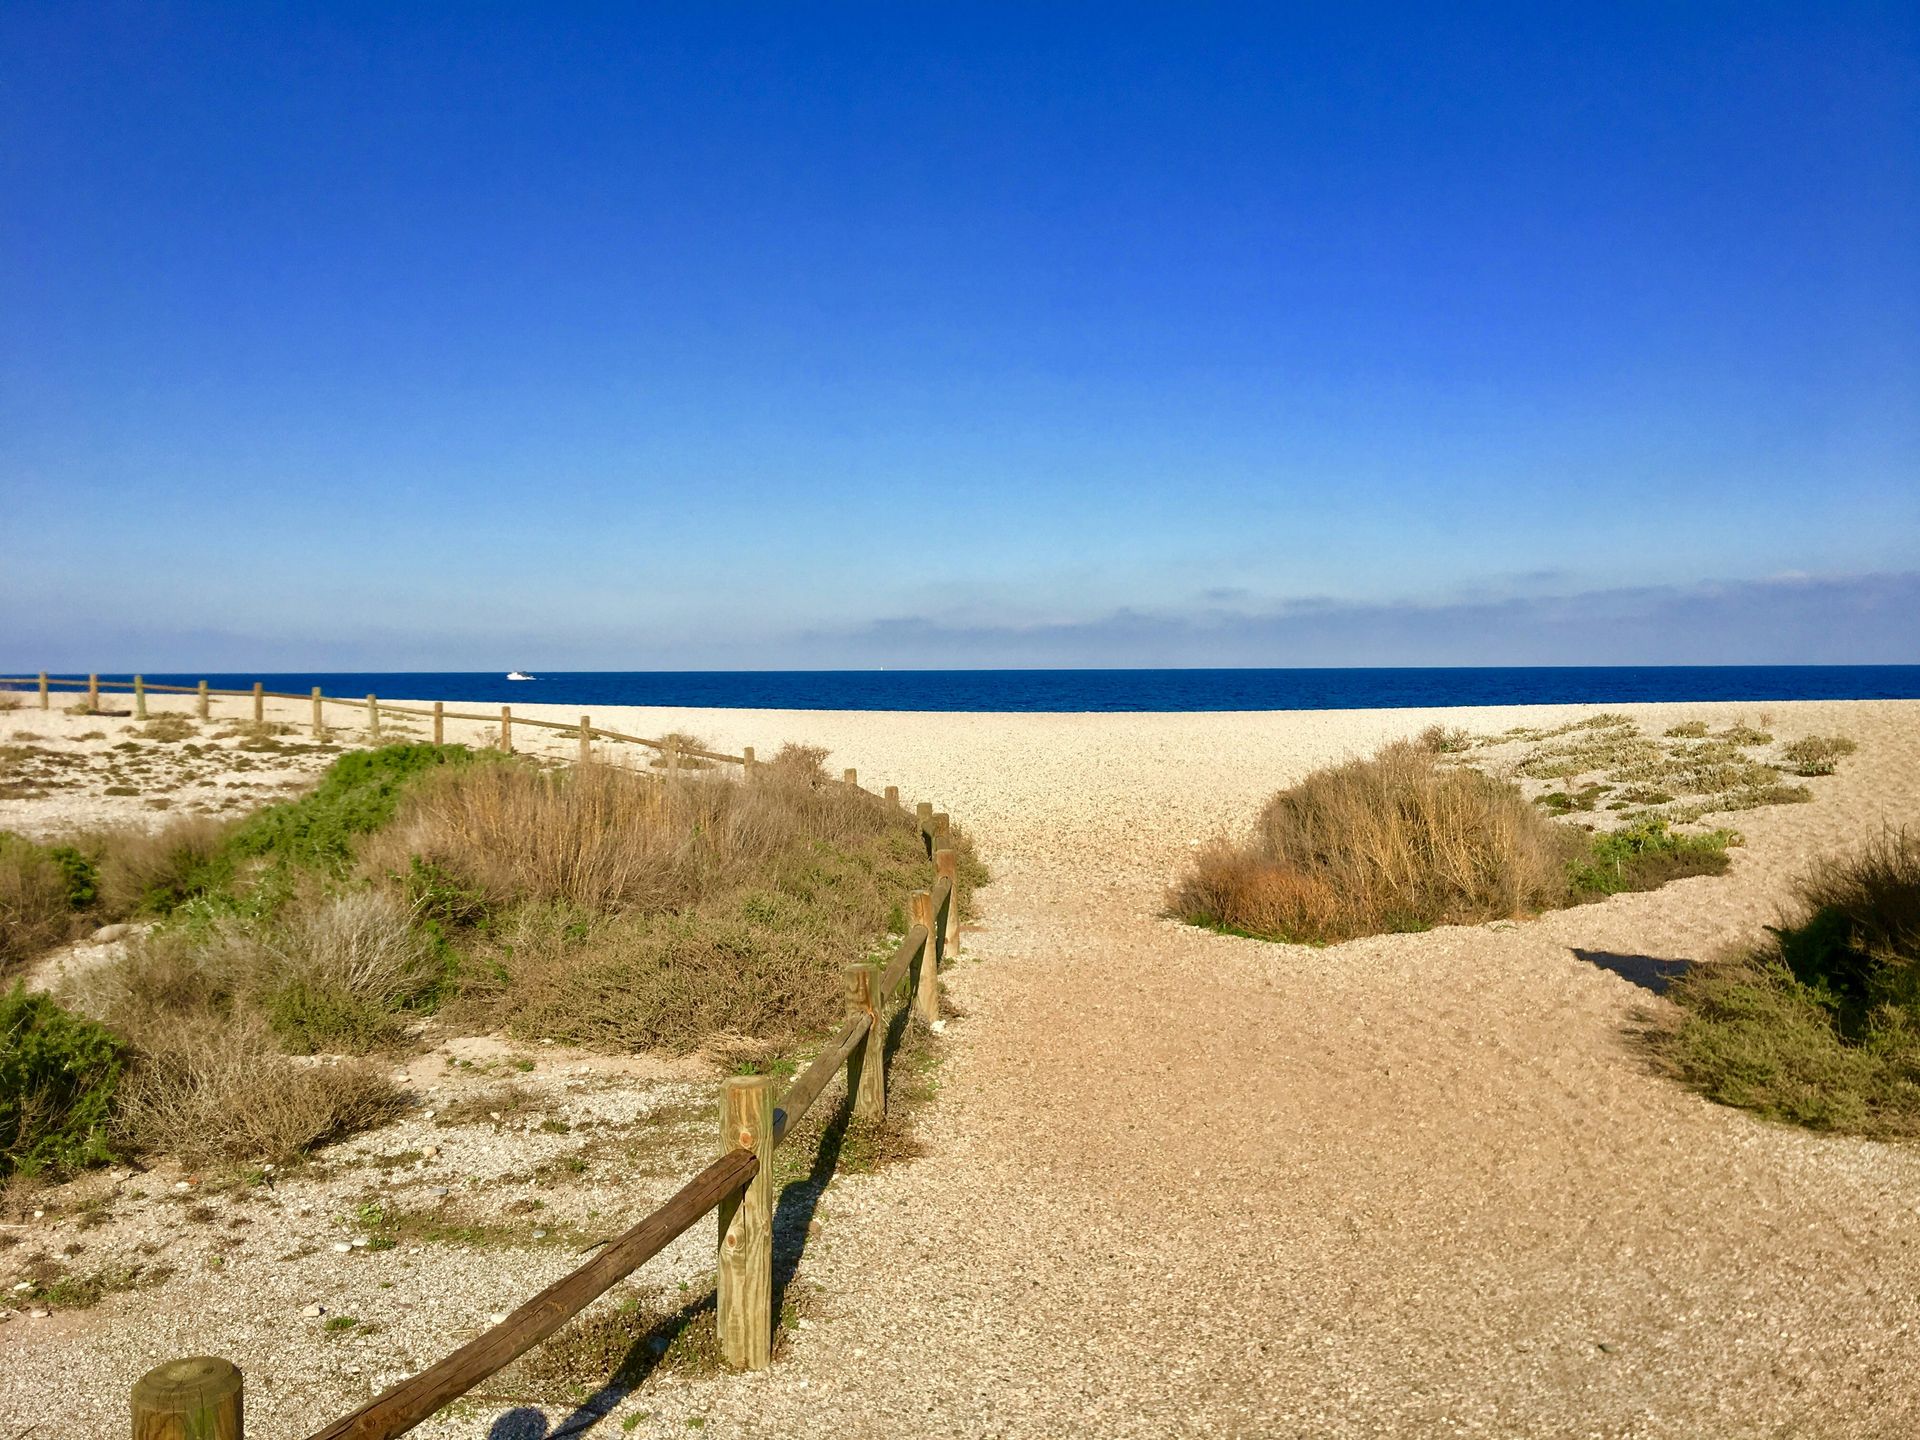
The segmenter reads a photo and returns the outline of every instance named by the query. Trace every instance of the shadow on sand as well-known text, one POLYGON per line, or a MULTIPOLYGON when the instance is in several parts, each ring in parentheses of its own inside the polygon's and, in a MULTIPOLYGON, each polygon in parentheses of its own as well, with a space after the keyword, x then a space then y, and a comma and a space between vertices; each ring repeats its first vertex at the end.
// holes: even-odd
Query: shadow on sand
POLYGON ((1694 962, 1681 959, 1669 959, 1575 948, 1572 952, 1577 958, 1616 975, 1641 988, 1657 995, 1665 994, 1671 983, 1689 970, 1694 962))

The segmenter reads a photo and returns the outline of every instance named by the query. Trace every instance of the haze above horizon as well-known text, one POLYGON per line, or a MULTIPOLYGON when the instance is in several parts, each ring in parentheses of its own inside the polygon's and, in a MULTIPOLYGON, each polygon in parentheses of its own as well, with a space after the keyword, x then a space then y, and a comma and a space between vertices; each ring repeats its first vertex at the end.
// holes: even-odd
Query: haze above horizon
POLYGON ((0 11, 0 669, 389 669, 1768 663, 1920 662, 1920 12, 1909 6, 1347 8, 1303 15, 1256 7, 448 8, 28 4, 0 11))

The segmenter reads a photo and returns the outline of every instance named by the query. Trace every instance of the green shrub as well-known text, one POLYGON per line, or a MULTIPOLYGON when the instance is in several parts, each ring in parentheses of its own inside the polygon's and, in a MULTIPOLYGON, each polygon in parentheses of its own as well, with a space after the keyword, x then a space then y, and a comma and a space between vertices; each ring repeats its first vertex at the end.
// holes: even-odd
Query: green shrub
POLYGON ((1762 944, 1734 960, 1694 967, 1669 992, 1683 1012, 1679 1023, 1655 1036, 1655 1044, 1680 1077, 1717 1101, 1810 1127, 1883 1137, 1920 1135, 1920 834, 1890 835, 1854 855, 1822 864, 1797 884, 1795 908, 1762 944))
POLYGON ((1569 864, 1566 903, 1580 903, 1623 892, 1655 889, 1671 880, 1697 875, 1724 874, 1730 864, 1726 851, 1739 837, 1725 829, 1699 835, 1673 833, 1663 819, 1650 818, 1614 831, 1593 834, 1584 853, 1569 864))
POLYGON ((245 820, 225 847, 231 857, 260 857, 291 865, 340 873, 351 859, 354 840, 389 823, 408 784, 427 772, 471 763, 476 753, 463 746, 422 744, 396 744, 376 750, 347 752, 331 765, 313 791, 296 800, 267 807, 245 820))
POLYGON ((45 995, 31 994, 18 984, 0 999, 0 1176, 10 1173, 64 1172, 111 1159, 108 1141, 114 1096, 125 1063, 122 1045, 102 1026, 65 1010, 45 995))

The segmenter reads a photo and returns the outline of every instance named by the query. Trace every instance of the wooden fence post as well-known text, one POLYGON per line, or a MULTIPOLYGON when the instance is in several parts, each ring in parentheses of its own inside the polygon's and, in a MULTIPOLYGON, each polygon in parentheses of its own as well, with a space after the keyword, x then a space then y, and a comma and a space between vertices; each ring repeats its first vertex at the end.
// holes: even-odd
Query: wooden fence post
POLYGON ((143 677, 136 674, 133 678, 134 712, 134 718, 144 721, 148 718, 144 682, 143 677))
POLYGON ((899 790, 897 786, 885 786, 884 798, 888 805, 897 807, 899 802, 899 790))
POLYGON ((949 902, 942 937, 943 954, 951 955, 957 952, 959 944, 959 900, 957 874, 957 854, 953 849, 943 847, 935 852, 936 875, 950 882, 949 902))
POLYGON ((677 778, 680 767, 680 746, 678 740, 670 739, 667 744, 666 753, 666 775, 671 779, 677 778))
POLYGON ((948 839, 950 827, 950 816, 943 812, 937 812, 932 817, 931 837, 933 854, 940 849, 948 847, 948 839))
POLYGON ((938 965, 940 942, 936 929, 931 893, 927 891, 916 891, 910 896, 911 924, 925 927, 926 939, 921 952, 915 995, 915 1009, 920 1018, 929 1024, 938 1017, 938 965))
POLYGON ((578 763, 582 765, 589 764, 591 757, 591 732, 590 717, 586 715, 581 715, 578 748, 578 763))
POLYGON ((851 788, 858 788, 857 770, 853 768, 847 768, 844 772, 843 780, 846 785, 851 788))
POLYGON ((244 1382, 241 1370, 225 1359, 204 1356, 173 1359, 147 1372, 132 1387, 132 1440, 243 1440, 243 1408, 244 1382))
POLYGON ((256 681, 253 686, 252 694, 253 698, 253 714, 254 724, 264 724, 264 682, 256 681))
POLYGON ((721 1153, 737 1148, 752 1150, 760 1164, 753 1180, 718 1206, 719 1234, 716 1293, 716 1323, 721 1353, 729 1364, 743 1370, 762 1370, 770 1363, 772 1334, 772 1211, 774 1135, 774 1081, 770 1076, 734 1077, 724 1083, 721 1111, 721 1153))
POLYGON ((379 711, 376 696, 370 693, 366 698, 369 737, 377 741, 381 738, 379 711))
POLYGON ((850 965, 844 970, 848 1019, 863 1014, 870 1020, 867 1034, 850 1052, 848 1062, 847 1089, 856 1119, 876 1122, 884 1120, 886 1104, 885 1063, 885 1036, 882 1031, 881 1008, 874 992, 881 966, 870 962, 850 965))
POLYGON ((511 723, 512 725, 510 707, 503 705, 501 709, 501 714, 499 744, 502 753, 512 754, 511 723))
POLYGON ((197 695, 197 715, 203 721, 208 719, 210 714, 210 699, 208 682, 203 679, 198 682, 197 695))
POLYGON ((50 708, 50 690, 47 672, 41 671, 38 677, 38 690, 41 709, 46 710, 50 708))
POLYGON ((312 715, 312 736, 317 741, 325 736, 325 727, 323 715, 323 696, 321 687, 314 686, 311 693, 312 715))
POLYGON ((96 713, 99 708, 99 685, 97 673, 89 673, 87 704, 89 713, 96 713))
POLYGON ((916 814, 923 843, 929 856, 932 854, 931 831, 933 808, 931 802, 922 801, 916 804, 916 814))
POLYGON ((444 743, 444 701, 435 701, 433 707, 432 734, 434 745, 440 745, 444 743))
POLYGON ((745 746, 742 750, 743 779, 750 778, 756 762, 754 746, 745 746))

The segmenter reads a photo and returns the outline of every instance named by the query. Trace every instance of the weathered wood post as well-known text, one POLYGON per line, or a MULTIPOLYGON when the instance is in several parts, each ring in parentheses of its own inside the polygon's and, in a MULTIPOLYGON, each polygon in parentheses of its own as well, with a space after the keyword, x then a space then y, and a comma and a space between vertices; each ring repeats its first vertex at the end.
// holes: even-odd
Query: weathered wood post
POLYGON ((933 809, 931 802, 921 801, 916 804, 916 814, 923 843, 929 856, 932 854, 931 832, 933 809))
POLYGON ((135 719, 145 721, 148 717, 144 681, 142 675, 134 675, 133 680, 134 712, 135 719))
POLYGON ((252 688, 253 710, 253 720, 256 725, 264 724, 264 687, 263 682, 255 681, 252 688))
POLYGON ((434 745, 440 745, 444 743, 444 701, 435 701, 433 705, 432 734, 434 745))
POLYGON ((771 1076, 729 1078, 724 1084, 721 1109, 721 1153, 738 1148, 753 1151, 760 1165, 752 1181, 718 1206, 719 1234, 716 1293, 716 1323, 722 1356, 736 1369, 761 1370, 770 1363, 772 1335, 772 1213, 774 1134, 774 1082, 771 1076))
POLYGON ((746 746, 742 748, 743 779, 750 779, 756 763, 754 746, 746 746))
POLYGON ((501 714, 499 744, 502 753, 512 754, 511 716, 510 707, 503 705, 501 709, 501 714))
POLYGON ((378 741, 381 737, 379 710, 376 695, 369 693, 366 698, 367 718, 367 726, 370 739, 378 741))
POLYGON ((666 750, 666 772, 669 779, 677 779, 680 767, 680 746, 678 740, 670 738, 667 743, 666 750))
POLYGON ((243 1375, 229 1360, 202 1356, 173 1359, 147 1372, 132 1387, 132 1440, 243 1440, 243 1375))
POLYGON ((87 701, 89 713, 96 713, 99 708, 99 687, 98 674, 90 673, 88 679, 88 690, 87 701))
POLYGON ((899 788, 891 785, 884 788, 884 797, 888 805, 897 807, 899 802, 899 788))
POLYGON ((582 715, 580 721, 578 748, 578 763, 584 765, 589 763, 591 758, 591 733, 590 716, 582 715))
POLYGON ((937 812, 932 816, 931 837, 932 842, 931 851, 936 854, 939 849, 948 847, 950 820, 949 815, 943 812, 937 812))
POLYGON ((910 896, 910 924, 924 927, 926 935, 919 962, 915 995, 915 1010, 922 1020, 929 1023, 938 1018, 938 961, 940 945, 936 931, 931 892, 918 890, 910 896))
POLYGON ((311 690, 312 719, 312 735, 315 740, 323 739, 326 732, 323 714, 323 696, 321 687, 315 685, 311 690))
POLYGON ((878 1122, 884 1119, 886 1104, 884 1036, 881 1030, 880 1010, 875 992, 881 968, 878 964, 867 962, 846 966, 845 971, 847 1018, 864 1015, 869 1022, 866 1034, 849 1054, 846 1086, 855 1119, 878 1122))
POLYGON ((857 770, 853 768, 847 768, 844 772, 843 778, 846 785, 851 788, 858 788, 857 770))
POLYGON ((50 709, 50 690, 47 672, 41 671, 38 676, 38 690, 41 709, 46 710, 50 709))
POLYGON ((208 719, 210 715, 210 696, 208 682, 203 679, 198 682, 196 702, 197 716, 203 721, 208 719))
POLYGON ((957 854, 953 849, 944 847, 936 850, 935 857, 936 874, 950 883, 949 897, 942 938, 943 953, 949 956, 957 952, 959 944, 959 900, 957 876, 957 854))

